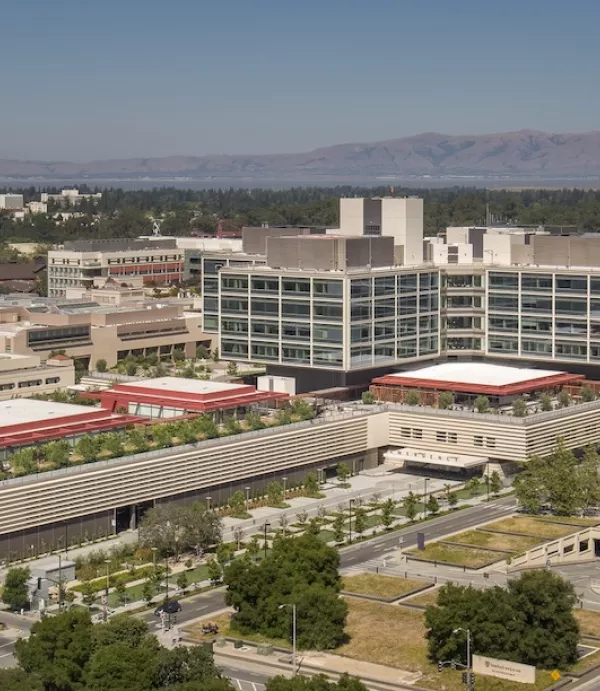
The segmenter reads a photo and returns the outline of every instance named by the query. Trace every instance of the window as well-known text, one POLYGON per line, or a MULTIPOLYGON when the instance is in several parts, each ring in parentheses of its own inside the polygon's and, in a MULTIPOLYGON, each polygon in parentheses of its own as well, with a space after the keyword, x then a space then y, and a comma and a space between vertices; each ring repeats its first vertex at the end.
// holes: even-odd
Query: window
POLYGON ((257 277, 252 277, 251 282, 251 288, 253 292, 266 293, 274 294, 279 292, 279 280, 277 277, 276 279, 257 277))
POLYGON ((404 359, 414 357, 417 355, 417 344, 415 339, 410 339, 405 341, 401 341, 398 343, 397 354, 398 359, 404 359))
POLYGON ((343 309, 342 305, 318 302, 314 302, 313 307, 313 318, 316 320, 320 319, 330 321, 328 320, 341 321, 343 317, 343 309))
POLYGON ((362 325, 358 326, 353 326, 351 329, 351 344, 365 343, 369 343, 372 339, 371 329, 371 325, 362 325))
POLYGON ((552 330, 552 323, 550 319, 537 319, 530 317, 523 317, 521 320, 521 328, 523 332, 532 333, 550 334, 552 330))
POLYGON ((523 338, 521 344, 521 353, 533 356, 542 356, 546 357, 552 355, 552 343, 550 340, 544 341, 545 340, 527 339, 523 338))
POLYGON ((4 384, 0 384, 0 391, 2 391, 11 390, 15 388, 15 384, 13 383, 8 383, 4 384))
POLYGON ((495 311, 501 311, 518 312, 518 300, 517 296, 501 295, 490 294, 489 299, 489 309, 495 311))
POLYGON ((489 340, 489 351, 494 352, 518 352, 518 340, 515 338, 504 338, 490 335, 489 340))
POLYGON ((486 437, 486 447, 489 448, 496 448, 496 439, 491 437, 486 437))
POLYGON ((376 322, 374 328, 374 340, 379 341, 384 340, 395 339, 396 327, 395 321, 389 321, 387 322, 376 322))
POLYGON ((320 280, 315 279, 313 282, 313 293, 316 297, 320 297, 334 299, 338 299, 343 297, 343 285, 342 281, 334 280, 320 280))
POLYGON ((277 344, 264 343, 253 341, 251 349, 252 356, 260 359, 269 360, 279 360, 279 348, 277 344))
POLYGON ((474 445, 477 446, 482 447, 484 443, 484 439, 483 436, 476 435, 475 437, 474 435, 474 445))
POLYGON ((222 290, 241 291, 247 291, 248 287, 248 278, 246 277, 231 275, 222 275, 222 290))
POLYGON ((369 344, 368 346, 364 346, 354 347, 351 348, 351 365, 367 365, 372 364, 373 359, 372 348, 369 344))
POLYGON ((244 313, 248 312, 248 299, 228 298, 222 298, 221 305, 221 312, 227 312, 237 314, 244 313))
POLYGON ((394 342, 389 344, 385 344, 375 345, 374 350, 374 358, 375 362, 381 362, 391 360, 395 360, 395 346, 394 342))
POLYGON ((457 433, 453 432, 448 432, 448 439, 449 443, 456 444, 457 444, 457 433))
POLYGON ((283 279, 282 284, 282 292, 285 294, 308 295, 310 292, 310 279, 297 278, 299 279, 283 279))
POLYGON ((416 439, 422 439, 423 435, 423 433, 422 429, 412 429, 412 437, 416 439))
POLYGON ((416 314, 417 310, 417 300, 416 296, 410 297, 402 296, 398 298, 398 315, 407 314, 416 314))
POLYGON ((400 275, 399 278, 398 290, 402 293, 411 293, 417 291, 417 274, 409 274, 407 275, 400 275))
POLYGON ((310 363, 310 351, 308 347, 304 347, 296 346, 296 347, 284 345, 282 349, 283 359, 286 361, 291 362, 310 363))
POLYGON ((587 316, 587 298, 563 298, 557 297, 555 300, 555 313, 560 314, 578 316, 587 316))
POLYGON ((315 342, 336 343, 342 343, 343 339, 342 326, 322 324, 315 324, 313 327, 313 339, 315 342))
POLYGON ((271 338, 279 336, 279 325, 276 321, 272 322, 252 320, 251 325, 251 331, 252 335, 257 335, 265 337, 271 337, 271 338))
POLYGON ((410 318, 408 319, 402 319, 398 321, 398 337, 416 334, 417 330, 417 318, 410 318))
POLYGON ((395 276, 390 276, 386 277, 376 277, 374 281, 374 288, 376 297, 387 295, 394 295, 396 290, 396 280, 395 276))
POLYGON ((221 353, 224 355, 228 355, 237 357, 241 357, 248 358, 248 343, 245 341, 231 341, 221 338, 221 353))
POLYGON ((313 363, 338 367, 343 364, 343 352, 341 348, 329 348, 322 346, 313 346, 313 363))
POLYGON ((406 438, 410 438, 411 436, 411 429, 409 428, 401 428, 401 436, 406 438))
POLYGON ((223 333, 242 334, 248 334, 248 323, 246 319, 222 319, 221 324, 221 329, 223 333))
POLYGON ((563 358, 583 360, 587 359, 587 345, 583 343, 560 341, 556 341, 555 346, 555 356, 558 358, 563 358))
POLYGON ((371 279, 357 279, 351 281, 351 298, 355 299, 358 298, 364 298, 371 297, 371 279))
POLYGON ((301 301, 283 300, 282 305, 282 316, 287 317, 293 317, 305 319, 308 319, 310 315, 310 303, 306 301, 301 301))
POLYGON ((282 322, 282 338, 286 339, 307 341, 310 340, 310 326, 307 324, 288 322, 282 322))
POLYGON ((371 306, 370 302, 363 303, 357 302, 351 304, 351 317, 352 321, 359 321, 364 320, 371 319, 371 306))
POLYGON ((518 274, 494 272, 489 272, 489 288, 512 289, 518 289, 518 274))
POLYGON ((393 317, 395 316, 395 310, 396 308, 395 301, 392 297, 392 299, 386 299, 375 301, 374 308, 375 315, 375 319, 383 319, 393 317))
POLYGON ((275 317, 279 315, 279 305, 278 300, 262 298, 252 298, 251 303, 252 315, 270 316, 275 317))
POLYGON ((445 443, 447 440, 447 433, 443 431, 436 431, 436 441, 445 443))
POLYGON ((23 381, 18 383, 18 387, 21 388, 27 388, 32 387, 39 386, 42 384, 42 380, 30 380, 26 381, 23 381))
POLYGON ((575 292, 587 294, 588 281, 586 276, 566 276, 556 275, 556 292, 575 292))
POLYGON ((552 292, 552 275, 548 274, 523 274, 521 280, 521 284, 523 292, 538 291, 552 292))

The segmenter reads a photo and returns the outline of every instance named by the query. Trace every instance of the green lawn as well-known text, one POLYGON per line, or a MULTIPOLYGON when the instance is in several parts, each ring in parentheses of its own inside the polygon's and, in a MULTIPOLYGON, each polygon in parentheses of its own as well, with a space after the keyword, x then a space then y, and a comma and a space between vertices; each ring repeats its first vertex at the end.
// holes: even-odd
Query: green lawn
POLYGON ((424 550, 413 549, 406 552, 409 556, 430 561, 434 561, 445 562, 459 566, 465 566, 473 568, 478 568, 482 567, 488 563, 502 560, 502 555, 482 549, 456 546, 434 542, 425 546, 424 550))

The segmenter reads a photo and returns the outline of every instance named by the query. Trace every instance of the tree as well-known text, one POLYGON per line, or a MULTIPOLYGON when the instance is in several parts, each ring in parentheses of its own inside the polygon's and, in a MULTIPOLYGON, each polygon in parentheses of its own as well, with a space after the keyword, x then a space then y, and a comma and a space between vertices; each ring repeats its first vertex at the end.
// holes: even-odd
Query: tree
POLYGON ((301 509, 296 515, 297 522, 303 525, 304 524, 308 521, 308 513, 305 509, 301 509))
POLYGON ((185 591, 189 585, 188 577, 185 571, 181 571, 177 576, 176 580, 177 586, 181 591, 185 591))
POLYGON ((232 531, 233 537, 236 542, 238 552, 241 548, 241 544, 243 539, 244 533, 242 527, 238 525, 234 527, 232 531))
POLYGON ((217 548, 216 552, 216 556, 219 563, 223 568, 230 563, 233 558, 234 554, 234 549, 232 545, 228 543, 220 543, 217 548))
POLYGON ((235 609, 231 624, 233 628, 243 634, 258 633, 269 637, 291 639, 290 615, 288 611, 278 608, 281 603, 297 603, 298 609, 298 643, 300 648, 310 647, 320 649, 335 647, 343 640, 347 605, 339 596, 341 589, 341 579, 339 575, 339 555, 336 549, 327 546, 315 535, 305 534, 300 537, 280 539, 274 542, 273 548, 259 564, 244 560, 234 561, 225 571, 224 580, 228 587, 226 598, 227 604, 235 609))
POLYGON ((419 511, 418 504, 418 500, 415 494, 410 490, 403 502, 404 513, 409 520, 413 522, 419 511))
POLYGON ((101 647, 110 646, 120 643, 124 643, 131 647, 137 647, 141 646, 148 635, 148 625, 143 620, 132 617, 127 614, 119 614, 114 616, 107 622, 96 625, 92 629, 92 650, 95 651, 101 647))
POLYGON ((229 361, 228 363, 227 370, 227 374, 230 376, 237 376, 238 372, 238 366, 236 362, 234 361, 229 361))
POLYGON ((92 462, 96 460, 98 453, 98 445, 95 439, 89 435, 83 435, 75 445, 75 453, 86 463, 92 462))
POLYGON ((512 407, 513 411, 513 415, 516 417, 525 417, 528 411, 527 409, 527 405, 523 398, 519 397, 513 401, 512 407))
POLYGON ((26 673, 23 669, 16 668, 0 669, 0 688, 3 691, 45 691, 41 681, 36 675, 26 673))
POLYGON ((257 535, 253 535, 246 549, 246 553, 247 553, 251 560, 255 561, 257 559, 260 549, 259 541, 257 535))
POLYGON ((473 477, 467 482, 466 487, 470 492, 471 496, 473 497, 479 494, 481 487, 481 481, 477 476, 473 477))
POLYGON ((209 357, 209 353, 208 349, 204 346, 202 345, 198 345, 200 346, 197 346, 195 355, 197 359, 204 360, 208 358, 209 357))
POLYGON ((382 523, 386 529, 389 529, 394 521, 394 517, 395 503, 392 498, 388 498, 381 506, 381 517, 382 523))
POLYGON ((458 502, 458 497, 456 493, 457 492, 450 492, 448 495, 448 504, 450 508, 452 508, 456 506, 458 502))
POLYGON ((280 676, 270 678, 267 682, 266 691, 367 691, 366 686, 356 677, 352 677, 344 673, 337 682, 329 680, 325 675, 321 675, 310 677, 302 676, 298 675, 291 678, 280 676))
POLYGON ((542 411, 547 412, 553 410, 552 397, 546 393, 542 393, 539 398, 540 403, 542 411))
POLYGON ((107 451, 108 451, 111 457, 119 457, 124 455, 124 451, 123 436, 118 433, 109 433, 102 435, 101 440, 102 448, 107 451))
POLYGON ((154 596, 155 592, 155 586, 150 578, 143 582, 142 589, 142 596, 144 600, 149 605, 154 596))
POLYGON ((581 401, 586 402, 590 402, 595 400, 596 396, 593 390, 587 385, 584 385, 580 390, 580 395, 581 401))
POLYGON ((69 464, 69 459, 71 448, 68 442, 64 439, 62 440, 50 442, 43 447, 43 451, 46 459, 54 468, 58 468, 66 466, 69 464))
POLYGON ((406 392, 405 399, 405 403, 411 406, 415 406, 420 404, 420 396, 419 392, 413 389, 411 389, 406 392))
POLYGON ((320 488, 317 474, 314 472, 309 472, 304 479, 304 486, 306 493, 308 497, 318 497, 320 488))
POLYGON ((21 476, 31 474, 36 472, 38 468, 38 463, 36 457, 35 451, 33 447, 25 447, 11 454, 9 461, 13 475, 16 476, 21 476))
POLYGON ((173 440, 170 426, 167 424, 160 424, 158 425, 154 425, 151 429, 151 433, 152 439, 157 448, 164 448, 172 446, 173 440))
POLYGON ((247 515, 246 508, 246 499, 244 494, 241 490, 237 490, 228 500, 228 505, 231 510, 231 514, 235 517, 247 515))
POLYGON ((565 408, 569 406, 571 401, 570 395, 566 389, 562 389, 559 393, 557 397, 558 403, 561 408, 565 408))
MULTIPOLYGON (((158 653, 156 663, 156 668, 153 688, 177 689, 178 691, 182 688, 199 689, 205 689, 209 691, 216 691, 211 684, 216 681, 225 682, 214 663, 213 655, 210 649, 204 646, 187 647, 183 646, 178 646, 170 650, 161 647, 158 653), (202 686, 184 686, 195 684, 202 684, 202 686)), ((218 686, 217 689, 227 689, 231 686, 218 686)))
POLYGON ((335 518, 331 526, 334 534, 334 539, 336 543, 340 543, 344 542, 345 538, 344 523, 344 518, 342 514, 338 514, 335 518))
POLYGON ((426 510, 428 514, 432 515, 436 515, 440 510, 440 506, 439 502, 435 496, 431 494, 428 499, 426 506, 426 510))
POLYGON ((309 420, 315 418, 315 413, 314 408, 306 399, 302 398, 295 398, 292 402, 291 406, 291 410, 292 414, 301 420, 309 420))
POLYGON ((376 402, 376 398, 374 394, 370 391, 364 391, 361 396, 362 402, 365 405, 372 405, 376 402))
POLYGON ((531 664, 548 669, 556 667, 563 669, 577 661, 578 626, 572 611, 576 601, 573 586, 554 573, 547 571, 524 572, 519 578, 509 581, 507 590, 499 587, 482 590, 450 584, 441 587, 436 606, 427 608, 425 616, 429 653, 431 660, 454 660, 466 663, 464 638, 453 633, 457 628, 470 629, 479 654, 531 664))
POLYGON ((336 471, 337 477, 340 483, 345 484, 350 476, 351 471, 347 464, 343 462, 339 462, 336 467, 336 471))
POLYGON ((447 391, 441 391, 438 397, 438 408, 443 409, 447 409, 451 407, 454 403, 454 393, 447 391))
POLYGON ((249 429, 254 431, 265 428, 265 424, 262 420, 260 414, 256 411, 249 411, 246 415, 244 419, 246 425, 249 429))
POLYGON ((489 410, 489 399, 485 396, 479 396, 475 399, 474 404, 475 410, 479 413, 487 413, 489 410))
POLYGON ((137 454, 148 450, 148 440, 143 430, 138 428, 132 430, 127 434, 126 441, 127 445, 133 447, 133 448, 137 454))
POLYGON ((146 691, 152 688, 156 672, 156 657, 159 646, 144 645, 134 648, 123 642, 101 647, 95 652, 87 667, 85 675, 85 691, 122 691, 126 689, 130 691, 146 691))
POLYGON ((497 496, 500 492, 502 490, 503 484, 498 471, 493 471, 490 477, 489 482, 489 487, 491 492, 493 496, 497 496))
POLYGON ((96 362, 96 370, 101 373, 103 373, 107 371, 107 361, 104 359, 98 359, 96 362))
POLYGON ((220 582, 222 578, 223 572, 222 567, 216 559, 210 559, 207 564, 208 572, 208 576, 210 581, 214 585, 220 582))
POLYGON ((9 569, 6 575, 4 585, 2 592, 2 601, 9 606, 10 609, 14 611, 27 608, 29 604, 29 598, 28 581, 30 577, 30 570, 27 566, 22 568, 15 568, 9 569))
POLYGON ((25 672, 37 675, 41 680, 46 691, 76 691, 83 686, 84 669, 90 658, 92 649, 92 625, 89 613, 73 610, 50 617, 46 617, 32 626, 29 638, 18 640, 15 644, 15 654, 20 666, 25 672))
POLYGON ((362 536, 362 533, 366 530, 367 526, 367 515, 365 509, 361 508, 357 508, 354 515, 355 515, 354 528, 356 533, 362 536))
POLYGON ((280 507, 283 502, 283 489, 281 484, 277 481, 273 481, 268 484, 266 488, 268 505, 274 507, 280 507))

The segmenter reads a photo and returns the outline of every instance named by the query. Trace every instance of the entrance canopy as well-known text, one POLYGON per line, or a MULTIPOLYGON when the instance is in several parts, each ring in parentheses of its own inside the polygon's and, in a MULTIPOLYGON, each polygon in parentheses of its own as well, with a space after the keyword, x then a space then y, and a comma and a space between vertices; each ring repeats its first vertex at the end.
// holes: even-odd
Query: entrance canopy
POLYGON ((414 465, 433 466, 448 470, 464 470, 486 465, 489 461, 489 457, 481 457, 424 451, 406 447, 399 449, 392 449, 384 453, 384 463, 387 465, 392 465, 396 467, 403 467, 406 465, 414 465))

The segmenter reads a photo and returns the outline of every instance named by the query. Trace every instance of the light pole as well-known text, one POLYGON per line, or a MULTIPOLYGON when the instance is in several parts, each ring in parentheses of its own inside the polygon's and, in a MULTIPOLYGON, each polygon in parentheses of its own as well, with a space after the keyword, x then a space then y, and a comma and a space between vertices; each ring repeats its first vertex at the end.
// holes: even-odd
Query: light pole
POLYGON ((264 553, 265 559, 267 556, 267 551, 268 547, 267 542, 267 536, 268 528, 270 527, 270 523, 266 522, 265 523, 263 527, 264 529, 264 553))
POLYGON ((105 562, 106 566, 106 576, 105 597, 103 617, 105 622, 108 620, 108 601, 110 582, 110 560, 106 558, 105 562))
POLYGON ((296 675, 297 661, 297 608, 296 604, 283 604, 279 606, 279 610, 289 607, 292 609, 292 644, 293 648, 292 655, 292 673, 294 677, 296 675))
POLYGON ((352 510, 355 500, 350 498, 349 503, 349 544, 353 543, 352 542, 352 510))
POLYGON ((287 476, 283 476, 282 478, 283 486, 283 496, 285 502, 286 494, 286 490, 287 476))
POLYGON ((153 572, 155 575, 156 571, 156 556, 157 550, 158 548, 154 546, 155 547, 151 547, 152 554, 153 568, 153 572))
POLYGON ((248 486, 246 487, 245 488, 245 507, 246 513, 248 512, 249 500, 249 496, 251 488, 248 486))
POLYGON ((460 627, 454 630, 453 629, 453 634, 464 632, 466 635, 466 656, 467 678, 467 691, 473 691, 472 676, 472 667, 471 634, 470 629, 465 629, 460 627))
POLYGON ((206 499, 207 506, 207 510, 211 511, 211 502, 212 498, 211 496, 207 496, 206 499))
POLYGON ((430 482, 430 478, 425 478, 424 481, 424 505, 423 503, 424 518, 428 517, 427 516, 427 512, 428 492, 428 483, 430 482))

